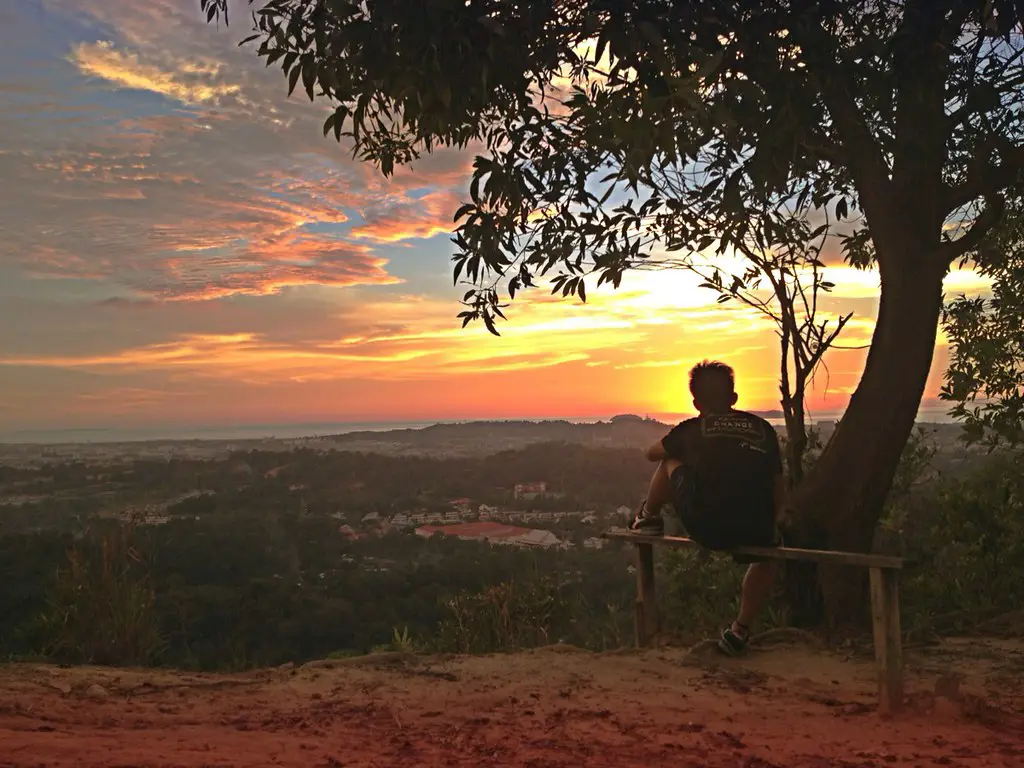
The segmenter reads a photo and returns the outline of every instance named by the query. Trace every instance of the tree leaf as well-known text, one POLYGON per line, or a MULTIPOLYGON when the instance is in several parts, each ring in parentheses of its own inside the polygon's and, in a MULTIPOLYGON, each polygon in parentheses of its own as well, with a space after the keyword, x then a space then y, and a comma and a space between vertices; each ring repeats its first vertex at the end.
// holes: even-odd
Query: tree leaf
POLYGON ((308 97, 312 103, 314 99, 314 86, 316 82, 316 62, 312 55, 303 57, 301 70, 304 87, 308 97))

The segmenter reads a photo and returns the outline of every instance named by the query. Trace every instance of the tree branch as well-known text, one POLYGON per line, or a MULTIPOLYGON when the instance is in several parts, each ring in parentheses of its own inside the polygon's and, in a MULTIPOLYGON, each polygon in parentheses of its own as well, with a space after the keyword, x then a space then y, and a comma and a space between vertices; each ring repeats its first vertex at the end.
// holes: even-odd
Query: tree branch
MULTIPOLYGON (((971 78, 965 90, 967 94, 962 105, 948 116, 947 120, 951 128, 956 127, 963 123, 972 115, 984 111, 986 104, 986 99, 990 97, 983 91, 975 87, 978 57, 985 38, 980 32, 978 39, 972 52, 972 62, 969 70, 971 78)), ((1006 92, 1014 90, 1024 85, 1024 73, 1010 79, 1004 79, 1006 72, 1024 56, 1024 48, 1015 52, 999 65, 995 71, 986 74, 990 83, 998 83, 1001 91, 1006 92)))
POLYGON ((904 6, 903 18, 895 37, 898 51, 893 61, 893 73, 896 82, 892 171, 893 182, 902 194, 911 192, 928 207, 941 207, 941 171, 946 158, 948 130, 945 119, 945 92, 950 53, 942 41, 945 35, 944 10, 936 0, 907 0, 904 6))
POLYGON ((985 197, 986 206, 979 216, 975 219, 970 229, 961 237, 953 241, 941 244, 940 249, 941 258, 950 263, 978 247, 989 232, 1001 219, 1005 208, 1005 198, 995 192, 985 197))
POLYGON ((873 230, 887 229, 899 223, 895 209, 889 203, 891 184, 888 168, 881 149, 858 106, 854 95, 856 89, 849 75, 837 61, 838 52, 833 39, 814 21, 800 27, 798 40, 806 55, 813 76, 817 81, 824 102, 831 116, 846 155, 847 165, 856 182, 865 211, 874 224, 873 230))
POLYGON ((1024 168, 1024 146, 1008 146, 1001 148, 999 165, 992 165, 992 156, 1000 141, 1000 137, 990 134, 981 143, 976 154, 968 165, 966 177, 962 184, 946 190, 946 211, 954 211, 979 197, 986 197, 994 194, 1014 183, 1024 168))

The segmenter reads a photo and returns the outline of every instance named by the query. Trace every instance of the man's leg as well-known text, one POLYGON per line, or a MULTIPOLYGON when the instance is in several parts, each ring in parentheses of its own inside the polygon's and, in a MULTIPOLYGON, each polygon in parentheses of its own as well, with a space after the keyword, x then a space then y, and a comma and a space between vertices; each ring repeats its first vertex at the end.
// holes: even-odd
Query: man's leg
POLYGON ((739 613, 731 628, 733 632, 743 637, 749 635, 749 628, 768 602, 771 596, 777 571, 777 561, 766 561, 753 563, 749 566, 742 583, 739 613))
POLYGON ((671 479, 672 472, 682 464, 672 458, 660 461, 652 475, 647 494, 639 510, 631 527, 636 532, 658 532, 663 531, 663 522, 660 514, 662 506, 673 501, 673 489, 671 479))
POLYGON ((742 582, 739 611, 736 619, 723 631, 719 640, 719 648, 730 655, 740 655, 745 652, 748 643, 751 626, 770 599, 774 584, 778 564, 774 561, 751 562, 742 582))
POLYGON ((673 491, 671 481, 671 474, 681 463, 673 459, 666 459, 659 462, 652 475, 645 501, 647 510, 652 514, 660 514, 661 507, 673 501, 673 491))

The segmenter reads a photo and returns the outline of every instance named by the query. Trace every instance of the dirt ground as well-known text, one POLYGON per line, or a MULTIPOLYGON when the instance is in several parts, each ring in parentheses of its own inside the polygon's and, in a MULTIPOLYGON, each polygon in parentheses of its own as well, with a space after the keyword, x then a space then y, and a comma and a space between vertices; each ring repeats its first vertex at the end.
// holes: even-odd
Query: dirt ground
POLYGON ((876 712, 872 664, 862 652, 826 652, 789 639, 767 642, 743 660, 722 659, 705 648, 595 654, 562 646, 491 657, 410 657, 388 654, 235 675, 202 675, 149 670, 56 667, 26 664, 0 666, 0 766, 189 766, 302 766, 306 768, 413 766, 739 766, 743 768, 854 766, 1024 766, 1024 643, 1018 640, 961 640, 907 652, 908 713, 894 720, 876 712))

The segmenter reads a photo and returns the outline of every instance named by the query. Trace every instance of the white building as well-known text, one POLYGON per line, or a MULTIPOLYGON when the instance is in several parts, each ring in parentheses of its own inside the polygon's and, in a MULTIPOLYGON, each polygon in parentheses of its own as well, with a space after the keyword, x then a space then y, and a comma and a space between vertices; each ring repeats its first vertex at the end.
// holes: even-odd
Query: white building
POLYGON ((520 546, 548 548, 560 545, 561 541, 555 534, 549 531, 537 529, 532 529, 529 533, 509 539, 507 543, 512 543, 520 546))

